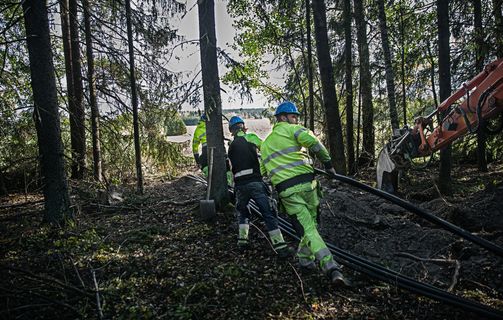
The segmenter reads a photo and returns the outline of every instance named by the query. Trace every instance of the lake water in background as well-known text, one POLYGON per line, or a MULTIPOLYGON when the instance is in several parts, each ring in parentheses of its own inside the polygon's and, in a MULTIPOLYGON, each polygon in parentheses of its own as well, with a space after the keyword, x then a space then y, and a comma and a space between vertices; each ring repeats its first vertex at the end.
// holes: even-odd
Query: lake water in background
MULTIPOLYGON (((248 132, 252 132, 258 135, 261 139, 265 139, 270 132, 272 128, 272 126, 269 119, 265 118, 260 119, 244 119, 246 127, 248 128, 248 132)), ((193 134, 195 130, 196 126, 186 126, 187 130, 187 133, 183 135, 173 136, 167 136, 167 140, 171 142, 182 143, 189 142, 189 147, 184 149, 184 154, 192 154, 190 143, 192 139, 193 134)), ((231 135, 228 129, 228 122, 224 120, 223 124, 224 128, 224 136, 230 139, 231 135)), ((227 146, 227 143, 224 144, 227 146)))

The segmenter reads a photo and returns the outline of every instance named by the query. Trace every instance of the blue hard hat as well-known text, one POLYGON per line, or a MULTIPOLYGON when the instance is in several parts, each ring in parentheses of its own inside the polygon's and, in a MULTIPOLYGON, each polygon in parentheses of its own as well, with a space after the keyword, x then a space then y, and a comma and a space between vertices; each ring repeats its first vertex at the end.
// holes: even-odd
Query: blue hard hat
POLYGON ((293 114, 300 115, 300 114, 295 104, 289 101, 284 101, 286 102, 283 102, 277 107, 275 112, 274 115, 275 116, 285 113, 286 114, 293 114))
POLYGON ((238 116, 233 116, 229 121, 229 129, 230 131, 232 127, 237 124, 242 123, 244 124, 244 121, 238 116))
POLYGON ((203 113, 200 118, 201 121, 207 121, 207 117, 205 113, 203 113))

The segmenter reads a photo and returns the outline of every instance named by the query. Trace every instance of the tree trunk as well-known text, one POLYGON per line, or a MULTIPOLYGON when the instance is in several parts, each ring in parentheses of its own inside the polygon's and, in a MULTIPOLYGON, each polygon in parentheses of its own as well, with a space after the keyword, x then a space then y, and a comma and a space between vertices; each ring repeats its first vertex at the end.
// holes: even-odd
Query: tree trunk
POLYGON ((402 102, 403 122, 404 126, 407 125, 407 113, 406 92, 406 87, 405 80, 406 76, 405 63, 405 34, 403 16, 404 15, 403 10, 403 4, 401 0, 400 1, 400 30, 401 52, 401 72, 402 98, 402 102))
POLYGON ((8 191, 5 184, 5 180, 3 171, 0 168, 0 196, 3 196, 8 194, 8 191))
POLYGON ((344 0, 343 7, 345 41, 345 75, 346 97, 346 128, 347 148, 348 170, 349 174, 352 175, 356 173, 354 148, 353 107, 353 96, 352 73, 352 56, 351 13, 351 0, 344 0))
POLYGON ((357 29, 357 38, 359 55, 360 75, 360 86, 362 105, 362 122, 363 134, 362 141, 362 153, 358 163, 367 164, 371 164, 374 158, 375 148, 374 122, 373 120, 374 114, 372 98, 372 79, 370 70, 369 55, 365 15, 363 7, 363 0, 354 0, 355 22, 357 29))
POLYGON ((314 119, 314 99, 313 76, 312 48, 311 22, 311 9, 309 0, 305 0, 306 12, 306 27, 307 49, 307 67, 308 87, 309 95, 308 99, 309 117, 309 128, 313 133, 315 132, 314 119))
POLYGON ((214 148, 213 158, 213 171, 211 183, 210 198, 214 200, 217 206, 221 208, 229 202, 226 174, 227 170, 226 166, 225 151, 223 141, 222 112, 216 46, 215 23, 214 0, 199 0, 198 4, 200 47, 201 62, 203 89, 205 112, 208 118, 206 130, 207 130, 207 138, 208 148, 214 148))
POLYGON ((357 131, 356 144, 356 148, 355 146, 356 154, 356 162, 357 172, 360 162, 360 151, 361 131, 361 73, 359 73, 359 80, 358 93, 357 114, 357 128, 356 133, 357 131))
POLYGON ((494 32, 496 44, 496 54, 498 58, 502 58, 503 56, 503 37, 501 36, 503 33, 503 17, 502 12, 503 0, 494 0, 492 1, 493 5, 493 12, 495 23, 495 28, 494 32))
MULTIPOLYGON (((486 53, 484 39, 484 33, 482 23, 482 15, 481 0, 473 0, 474 10, 474 25, 476 53, 475 66, 475 75, 482 71, 484 67, 484 58, 486 53)), ((477 133, 477 163, 479 171, 484 172, 488 171, 487 165, 486 152, 486 136, 484 128, 486 123, 481 118, 479 125, 477 133)))
POLYGON ((339 113, 337 95, 335 88, 334 73, 329 49, 326 19, 326 8, 324 0, 313 0, 312 4, 315 29, 315 35, 320 75, 322 87, 323 103, 325 111, 327 126, 327 138, 330 152, 335 170, 340 174, 346 175, 346 165, 342 133, 342 127, 339 113))
MULTIPOLYGON (((302 49, 301 49, 303 68, 304 73, 308 79, 308 64, 307 60, 306 53, 303 49, 306 47, 303 28, 302 30, 301 28, 302 35, 300 38, 301 44, 300 44, 302 49)), ((304 127, 308 128, 308 124, 309 118, 308 114, 309 110, 308 101, 304 101, 304 110, 303 108, 302 113, 303 123, 304 127)), ((301 86, 300 91, 301 89, 303 93, 303 89, 301 86)), ((303 94, 303 98, 305 98, 304 93, 303 94)), ((308 94, 309 96, 309 91, 308 94)))
POLYGON ((89 0, 82 0, 84 18, 86 39, 87 70, 87 74, 89 90, 89 95, 91 114, 91 128, 92 134, 93 156, 93 168, 94 178, 101 183, 103 177, 102 168, 101 148, 100 143, 100 126, 99 122, 100 118, 97 102, 95 78, 94 71, 94 59, 92 38, 90 22, 89 4, 89 0))
POLYGON ((70 114, 71 140, 72 150, 73 155, 72 158, 72 178, 77 179, 83 179, 85 172, 85 158, 86 154, 85 131, 85 111, 83 103, 83 96, 82 77, 79 36, 79 28, 77 4, 77 0, 69 0, 69 19, 71 42, 72 69, 73 81, 74 107, 73 114, 70 114))
POLYGON ((141 154, 140 139, 140 135, 138 115, 138 100, 136 84, 135 68, 134 55, 134 49, 132 31, 131 11, 130 0, 125 0, 126 8, 127 30, 128 39, 129 55, 130 78, 131 94, 132 98, 133 118, 133 128, 135 152, 136 167, 137 177, 137 192, 143 195, 143 184, 142 163, 141 154))
POLYGON ((307 106, 306 99, 299 71, 295 63, 295 60, 292 54, 290 46, 286 49, 288 50, 288 55, 290 59, 291 67, 294 73, 295 80, 297 84, 298 88, 298 90, 300 93, 302 97, 302 106, 303 106, 302 110, 304 114, 306 114, 307 106))
MULTIPOLYGON (((449 24, 449 8, 448 1, 441 0, 437 0, 437 15, 439 56, 438 60, 439 68, 439 93, 440 101, 443 101, 449 97, 451 93, 450 51, 450 46, 449 41, 450 37, 449 24)), ((438 185, 441 193, 446 194, 452 194, 451 171, 452 164, 451 153, 451 147, 450 145, 440 150, 440 164, 438 185)), ((441 116, 442 119, 448 112, 446 109, 441 116)))
POLYGON ((434 57, 432 53, 430 44, 429 39, 427 42, 426 40, 427 55, 431 66, 430 71, 430 80, 432 88, 432 92, 435 106, 435 109, 437 109, 439 105, 436 89, 435 82, 435 64, 434 57))
POLYGON ((27 0, 22 3, 26 30, 34 105, 34 116, 37 134, 45 203, 45 213, 44 220, 52 224, 62 225, 73 216, 70 205, 66 175, 64 166, 63 149, 61 138, 60 123, 57 96, 55 73, 52 58, 52 50, 50 41, 47 6, 45 1, 35 0, 27 0))
POLYGON ((73 139, 75 128, 75 109, 74 87, 72 65, 71 40, 69 16, 69 0, 60 0, 60 12, 64 58, 65 62, 65 71, 67 87, 67 91, 68 111, 70 123, 72 161, 71 165, 72 175, 77 172, 77 162, 75 158, 76 151, 74 150, 73 139))
POLYGON ((389 107, 390 113, 391 125, 393 130, 399 129, 399 124, 397 108, 396 103, 396 98, 394 80, 394 73, 392 65, 392 57, 389 45, 388 32, 386 20, 386 16, 384 4, 384 0, 377 0, 379 25, 381 36, 381 42, 382 46, 385 65, 385 74, 389 107))

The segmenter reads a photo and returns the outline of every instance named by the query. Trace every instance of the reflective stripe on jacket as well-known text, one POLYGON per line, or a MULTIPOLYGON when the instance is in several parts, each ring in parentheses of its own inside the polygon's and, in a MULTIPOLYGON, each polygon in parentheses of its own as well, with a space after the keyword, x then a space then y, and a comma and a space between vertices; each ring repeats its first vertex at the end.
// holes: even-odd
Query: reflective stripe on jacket
POLYGON ((262 164, 262 171, 266 170, 274 186, 286 180, 302 174, 313 173, 312 162, 305 148, 311 150, 323 162, 330 161, 329 153, 312 132, 300 125, 296 125, 285 122, 280 122, 275 124, 272 131, 262 144, 261 148, 262 164))
POLYGON ((196 128, 194 132, 192 143, 192 150, 194 154, 199 153, 199 146, 202 145, 204 146, 206 143, 206 122, 204 121, 199 121, 196 128))

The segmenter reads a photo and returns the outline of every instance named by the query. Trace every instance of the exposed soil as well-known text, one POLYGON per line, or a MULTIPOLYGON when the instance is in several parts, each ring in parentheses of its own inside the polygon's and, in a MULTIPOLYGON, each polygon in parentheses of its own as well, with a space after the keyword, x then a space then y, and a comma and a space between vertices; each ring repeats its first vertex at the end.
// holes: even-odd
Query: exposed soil
MULTIPOLYGON (((388 319, 479 319, 477 315, 410 293, 345 268, 344 272, 353 282, 352 288, 336 289, 319 272, 302 274, 294 259, 284 260, 277 259, 263 233, 265 229, 261 221, 255 218, 251 229, 252 249, 242 254, 236 248, 237 227, 232 206, 218 213, 216 224, 204 224, 198 217, 199 200, 204 197, 205 185, 184 175, 173 181, 154 180, 148 183, 145 195, 140 197, 127 190, 120 190, 122 201, 117 197, 107 204, 103 203, 92 185, 72 185, 72 194, 78 213, 76 226, 60 230, 41 225, 41 195, 13 195, 0 200, 0 318, 40 319, 73 318, 260 319, 267 318, 388 319)), ((403 274, 445 289, 451 288, 453 293, 503 310, 503 259, 381 199, 340 183, 321 178, 325 196, 322 205, 320 229, 326 240, 341 248, 386 266, 403 274)), ((472 166, 460 165, 454 168, 454 196, 440 197, 433 183, 434 171, 410 172, 408 182, 403 183, 401 196, 437 215, 503 247, 503 164, 492 165, 488 173, 480 174, 472 166)), ((368 171, 356 179, 373 184, 373 172, 368 171)))

